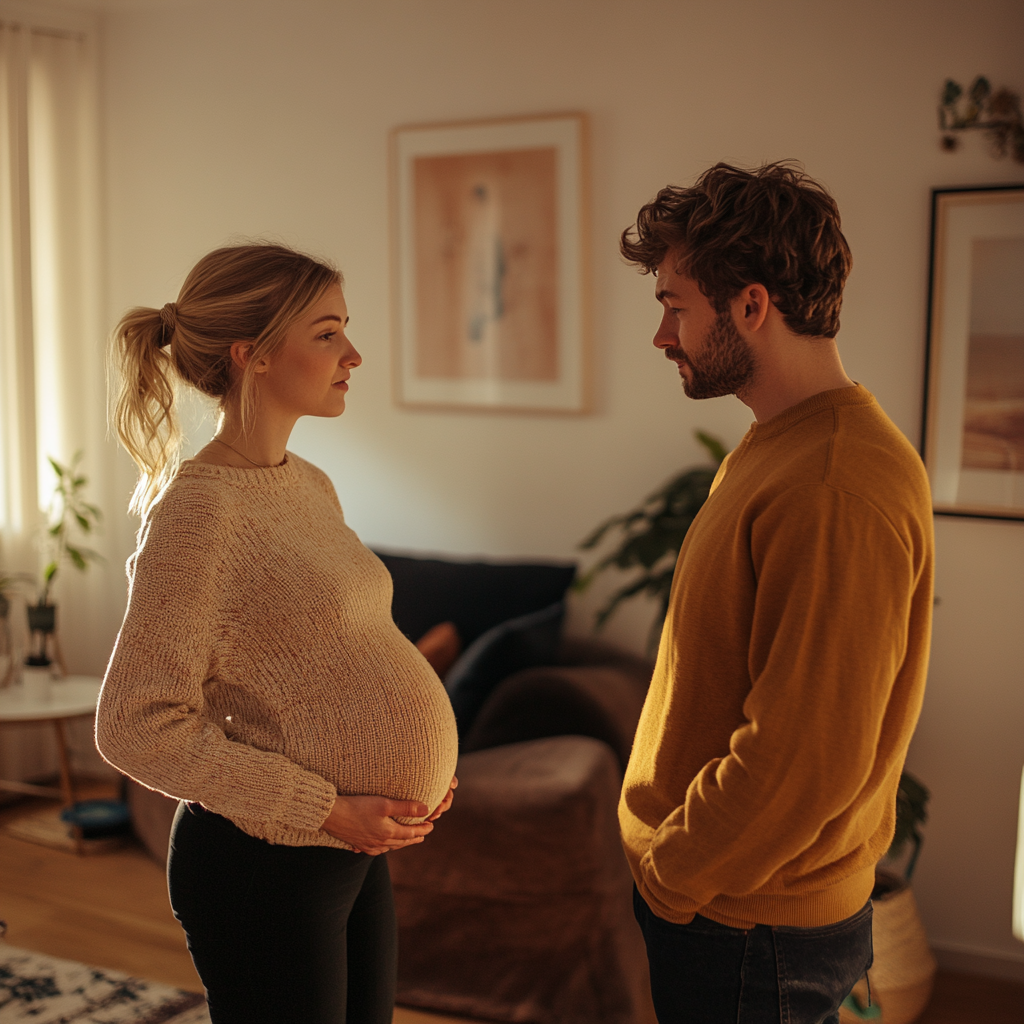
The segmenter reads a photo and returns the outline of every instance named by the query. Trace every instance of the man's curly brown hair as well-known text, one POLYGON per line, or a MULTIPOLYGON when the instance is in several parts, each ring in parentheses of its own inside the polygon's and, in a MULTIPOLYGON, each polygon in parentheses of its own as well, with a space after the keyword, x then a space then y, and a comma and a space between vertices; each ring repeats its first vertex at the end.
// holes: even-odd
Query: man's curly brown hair
POLYGON ((750 172, 721 162, 704 172, 692 187, 668 186, 640 210, 635 227, 624 230, 619 247, 624 257, 646 273, 654 272, 669 253, 679 253, 679 271, 694 279, 715 310, 722 314, 745 285, 763 284, 791 332, 801 335, 834 338, 838 332, 843 288, 852 266, 852 255, 841 230, 837 204, 824 187, 790 162, 769 163, 750 172))

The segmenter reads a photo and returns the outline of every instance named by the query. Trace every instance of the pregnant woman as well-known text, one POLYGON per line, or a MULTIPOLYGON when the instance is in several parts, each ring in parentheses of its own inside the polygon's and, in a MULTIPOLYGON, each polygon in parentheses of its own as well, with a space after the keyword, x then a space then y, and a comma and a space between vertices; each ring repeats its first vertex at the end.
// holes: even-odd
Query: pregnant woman
POLYGON ((453 712, 437 675, 391 620, 391 576, 348 527, 328 476, 285 448, 300 416, 338 417, 344 410, 350 375, 362 360, 346 336, 347 308, 336 269, 280 245, 242 245, 210 252, 190 273, 175 303, 127 312, 115 333, 115 358, 122 376, 115 418, 119 437, 141 470, 132 508, 143 516, 137 551, 129 561, 129 603, 105 679, 97 716, 97 745, 107 761, 144 785, 181 799, 172 832, 168 871, 170 900, 207 993, 213 1024, 384 1024, 391 1021, 396 981, 396 923, 385 852, 422 841, 451 802, 457 742, 453 712), (218 401, 221 413, 216 437, 192 459, 178 464, 179 432, 173 397, 183 383, 218 401))

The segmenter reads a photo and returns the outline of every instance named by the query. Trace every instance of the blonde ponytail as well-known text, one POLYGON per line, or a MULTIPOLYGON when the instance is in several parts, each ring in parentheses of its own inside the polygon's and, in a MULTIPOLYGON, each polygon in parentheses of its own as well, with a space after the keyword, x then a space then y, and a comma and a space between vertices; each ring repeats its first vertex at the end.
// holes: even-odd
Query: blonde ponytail
POLYGON ((273 354, 282 344, 287 331, 330 287, 341 283, 341 275, 332 265, 281 245, 258 243, 221 248, 204 256, 187 276, 176 303, 168 303, 160 310, 138 306, 124 315, 114 331, 111 355, 119 385, 112 415, 117 435, 139 468, 139 479, 129 510, 144 515, 177 471, 182 440, 180 425, 174 406, 176 388, 184 383, 223 403, 230 396, 237 397, 244 427, 251 423, 257 412, 253 368, 260 357, 273 354), (252 343, 247 369, 233 375, 230 348, 237 341, 252 343))
POLYGON ((113 414, 118 437, 137 465, 140 477, 129 507, 132 512, 144 514, 163 487, 177 471, 181 444, 181 430, 174 407, 176 381, 170 355, 166 347, 170 339, 168 329, 160 310, 137 306, 123 316, 114 333, 114 355, 120 374, 120 388, 113 414))

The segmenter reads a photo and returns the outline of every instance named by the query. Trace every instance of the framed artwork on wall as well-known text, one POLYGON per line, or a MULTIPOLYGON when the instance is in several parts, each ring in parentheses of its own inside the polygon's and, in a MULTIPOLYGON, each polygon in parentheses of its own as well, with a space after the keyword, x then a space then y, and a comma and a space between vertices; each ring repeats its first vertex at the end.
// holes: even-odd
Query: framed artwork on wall
POLYGON ((931 483, 935 513, 1024 520, 1024 185, 934 190, 932 198, 932 240, 923 436, 923 452, 931 483))
POLYGON ((545 413, 583 413, 589 406, 586 306, 586 230, 587 124, 582 113, 400 128, 392 132, 391 149, 395 371, 396 402, 406 406, 545 413))

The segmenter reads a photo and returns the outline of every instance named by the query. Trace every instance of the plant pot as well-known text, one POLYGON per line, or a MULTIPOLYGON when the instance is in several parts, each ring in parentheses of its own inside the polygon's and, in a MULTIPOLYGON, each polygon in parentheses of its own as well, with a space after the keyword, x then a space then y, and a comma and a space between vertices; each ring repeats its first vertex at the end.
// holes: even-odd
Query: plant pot
POLYGON ((900 877, 878 869, 875 888, 872 894, 874 963, 869 973, 872 1008, 868 1007, 867 986, 862 978, 840 1011, 840 1024, 856 1024, 860 1021, 875 1020, 885 1024, 912 1024, 924 1010, 931 996, 937 964, 931 952, 910 885, 900 877))
POLYGON ((56 606, 52 604, 29 604, 27 608, 27 616, 31 636, 30 647, 30 655, 26 660, 26 664, 38 666, 54 663, 59 667, 59 675, 67 675, 67 670, 60 649, 56 631, 56 606))
POLYGON ((28 604, 27 611, 30 632, 53 633, 55 629, 56 606, 51 604, 44 605, 28 604))

